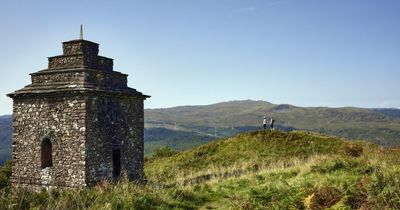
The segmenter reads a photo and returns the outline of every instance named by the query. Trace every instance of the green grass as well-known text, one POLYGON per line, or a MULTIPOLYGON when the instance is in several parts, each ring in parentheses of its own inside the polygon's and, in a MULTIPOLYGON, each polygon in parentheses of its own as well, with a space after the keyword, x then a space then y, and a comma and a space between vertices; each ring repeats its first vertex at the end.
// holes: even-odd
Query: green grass
POLYGON ((162 159, 158 159, 154 161, 150 160, 146 168, 146 174, 149 176, 160 176, 159 179, 165 182, 174 181, 177 176, 181 176, 185 177, 198 175, 202 175, 217 176, 221 173, 223 168, 227 173, 238 173, 252 169, 267 167, 272 163, 279 161, 282 162, 295 158, 301 160, 316 154, 327 154, 336 153, 340 148, 344 146, 344 142, 336 138, 321 136, 311 135, 301 132, 292 132, 288 133, 277 131, 259 132, 258 131, 245 134, 241 134, 235 137, 215 141, 191 150, 185 151, 174 156, 162 159))
MULTIPOLYGON (((348 141, 333 137, 303 132, 257 131, 215 141, 193 149, 177 153, 167 148, 157 150, 154 157, 146 159, 145 171, 148 182, 146 187, 123 180, 117 183, 103 182, 92 188, 34 193, 20 190, 12 190, 6 185, 1 188, 0 209, 329 209, 400 209, 400 150, 391 148, 382 148, 372 144, 348 141)), ((0 177, 7 176, 7 166, 0 170, 0 177)))

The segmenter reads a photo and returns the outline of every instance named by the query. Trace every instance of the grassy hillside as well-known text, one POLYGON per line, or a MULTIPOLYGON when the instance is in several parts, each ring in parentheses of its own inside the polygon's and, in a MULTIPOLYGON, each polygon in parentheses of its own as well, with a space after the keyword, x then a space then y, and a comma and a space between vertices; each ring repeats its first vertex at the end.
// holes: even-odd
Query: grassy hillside
POLYGON ((145 170, 148 181, 146 186, 137 185, 123 180, 116 184, 107 182, 101 183, 96 187, 82 190, 73 190, 30 193, 16 190, 9 194, 7 186, 1 190, 0 209, 46 208, 53 209, 247 209, 400 209, 400 150, 393 148, 385 148, 363 142, 352 142, 332 137, 303 132, 256 131, 229 138, 217 140, 187 151, 176 153, 157 153, 157 157, 150 158, 145 164, 145 170))
MULTIPOLYGON (((151 156, 155 150, 166 146, 175 150, 180 151, 192 148, 206 143, 213 140, 218 137, 228 136, 232 136, 238 133, 259 130, 259 127, 253 126, 247 126, 235 129, 227 128, 222 128, 217 129, 210 127, 199 127, 191 128, 196 131, 173 130, 165 128, 156 128, 158 127, 150 128, 146 128, 144 134, 145 156, 151 156)), ((290 131, 292 128, 277 126, 277 129, 282 130, 290 131)))
POLYGON ((170 128, 174 127, 183 130, 198 131, 213 134, 216 126, 219 136, 229 136, 237 133, 244 127, 260 127, 263 116, 273 117, 276 118, 276 124, 285 130, 307 130, 356 140, 361 139, 366 140, 386 146, 400 146, 400 109, 369 109, 350 107, 337 108, 319 107, 299 107, 285 104, 275 105, 267 102, 246 100, 247 101, 234 101, 202 106, 187 106, 164 109, 145 109, 146 127, 159 127, 170 128))

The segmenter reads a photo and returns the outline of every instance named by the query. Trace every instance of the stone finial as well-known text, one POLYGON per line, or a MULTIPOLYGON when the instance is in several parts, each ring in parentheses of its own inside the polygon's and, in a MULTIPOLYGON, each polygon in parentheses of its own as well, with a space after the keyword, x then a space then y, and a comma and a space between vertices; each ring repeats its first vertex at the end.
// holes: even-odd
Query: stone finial
POLYGON ((82 41, 83 37, 83 27, 81 23, 80 28, 80 38, 82 41))

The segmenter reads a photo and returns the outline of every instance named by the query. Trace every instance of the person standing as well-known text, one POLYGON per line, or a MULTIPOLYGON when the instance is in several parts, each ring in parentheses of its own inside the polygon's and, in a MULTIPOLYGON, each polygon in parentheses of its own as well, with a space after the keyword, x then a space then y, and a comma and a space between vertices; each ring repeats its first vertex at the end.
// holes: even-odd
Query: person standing
POLYGON ((270 126, 271 130, 274 130, 274 125, 275 119, 272 117, 271 116, 270 122, 270 126))
POLYGON ((267 120, 265 115, 263 121, 263 125, 264 131, 266 129, 267 125, 267 120))

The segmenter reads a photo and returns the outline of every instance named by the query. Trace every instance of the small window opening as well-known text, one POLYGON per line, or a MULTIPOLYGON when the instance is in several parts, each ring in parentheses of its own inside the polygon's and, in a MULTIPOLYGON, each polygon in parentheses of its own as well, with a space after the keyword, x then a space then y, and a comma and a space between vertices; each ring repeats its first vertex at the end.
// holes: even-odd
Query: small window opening
POLYGON ((118 179, 120 175, 121 171, 121 150, 120 148, 116 148, 112 150, 113 167, 113 179, 118 179))
POLYGON ((46 168, 47 167, 51 167, 53 166, 52 155, 52 146, 51 141, 47 138, 43 140, 41 146, 41 165, 42 169, 46 168))

